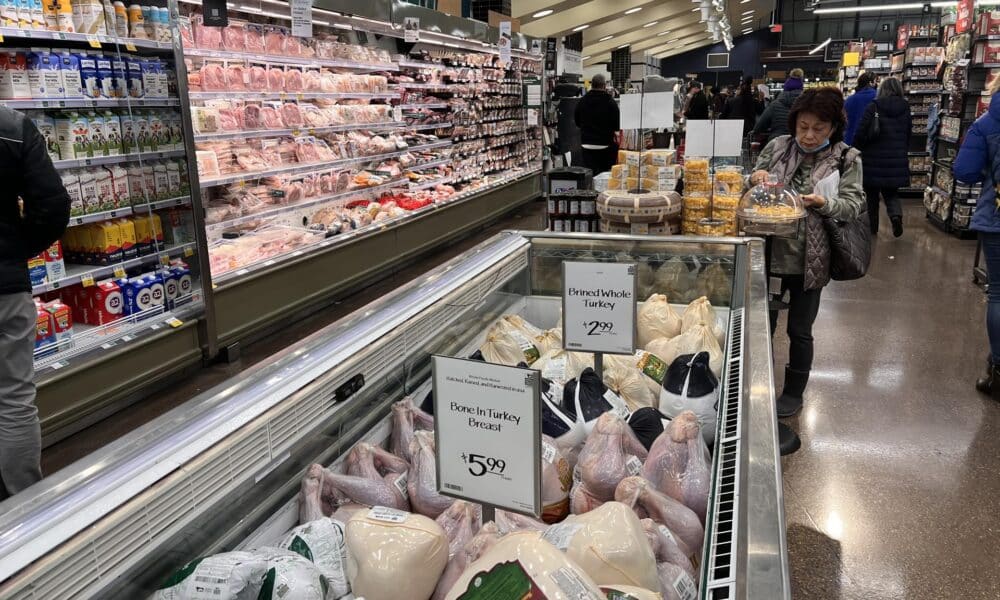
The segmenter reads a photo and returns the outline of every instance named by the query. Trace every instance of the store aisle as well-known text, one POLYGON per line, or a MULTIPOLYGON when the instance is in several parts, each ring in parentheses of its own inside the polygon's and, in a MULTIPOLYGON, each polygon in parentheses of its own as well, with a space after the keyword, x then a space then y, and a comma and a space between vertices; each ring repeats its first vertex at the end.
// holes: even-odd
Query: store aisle
MULTIPOLYGON (((804 447, 796 454, 783 459, 785 503, 794 599, 852 600, 972 598, 1000 598, 1000 527, 997 508, 1000 489, 1000 404, 979 395, 972 386, 985 361, 984 293, 970 282, 975 242, 958 240, 940 232, 926 222, 923 208, 911 200, 905 214, 906 234, 896 241, 883 226, 869 276, 858 282, 833 283, 826 288, 815 330, 816 358, 803 412, 787 422, 801 433, 804 447)), ((782 325, 774 341, 781 366, 788 348, 782 325)))

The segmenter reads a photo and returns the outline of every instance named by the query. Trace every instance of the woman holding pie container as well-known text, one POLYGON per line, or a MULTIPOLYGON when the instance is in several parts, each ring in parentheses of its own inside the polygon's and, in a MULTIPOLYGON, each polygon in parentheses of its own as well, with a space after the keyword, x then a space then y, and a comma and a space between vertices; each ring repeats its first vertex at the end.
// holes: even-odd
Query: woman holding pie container
MULTIPOLYGON (((768 182, 790 188, 800 195, 801 207, 775 206, 773 217, 803 218, 797 236, 769 238, 767 258, 769 281, 781 288, 769 290, 773 297, 788 298, 788 317, 789 359, 785 369, 784 387, 776 403, 779 417, 791 417, 801 409, 813 359, 812 327, 818 313, 822 289, 830 280, 830 245, 823 224, 823 217, 831 217, 839 221, 855 220, 865 207, 861 162, 858 151, 842 141, 846 120, 843 94, 831 86, 806 90, 795 101, 789 114, 789 130, 795 134, 775 138, 762 150, 750 179, 750 185, 755 186, 768 182)), ((779 423, 779 439, 782 455, 796 451, 800 444, 797 434, 786 425, 779 423)), ((770 314, 772 336, 777 326, 778 310, 772 309, 770 314)))

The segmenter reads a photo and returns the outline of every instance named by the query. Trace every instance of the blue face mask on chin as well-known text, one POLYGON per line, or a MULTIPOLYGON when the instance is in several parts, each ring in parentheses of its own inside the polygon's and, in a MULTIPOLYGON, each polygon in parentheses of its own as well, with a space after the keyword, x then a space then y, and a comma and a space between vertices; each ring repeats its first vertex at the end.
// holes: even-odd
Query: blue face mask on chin
POLYGON ((800 144, 796 138, 796 144, 801 152, 808 154, 814 154, 826 148, 830 145, 830 140, 826 139, 823 143, 816 147, 811 149, 807 149, 800 144))

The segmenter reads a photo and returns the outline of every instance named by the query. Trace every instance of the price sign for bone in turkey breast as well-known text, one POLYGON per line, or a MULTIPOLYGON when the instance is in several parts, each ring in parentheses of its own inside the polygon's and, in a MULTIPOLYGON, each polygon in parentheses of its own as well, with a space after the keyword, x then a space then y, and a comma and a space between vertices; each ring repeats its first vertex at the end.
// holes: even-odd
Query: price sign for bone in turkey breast
POLYGON ((442 356, 433 356, 433 382, 438 491, 442 494, 534 516, 541 516, 541 433, 539 420, 540 408, 540 372, 533 370, 442 356))
POLYGON ((563 332, 564 348, 568 350, 611 353, 616 354, 632 354, 635 346, 636 302, 636 265, 627 263, 563 262, 563 332))

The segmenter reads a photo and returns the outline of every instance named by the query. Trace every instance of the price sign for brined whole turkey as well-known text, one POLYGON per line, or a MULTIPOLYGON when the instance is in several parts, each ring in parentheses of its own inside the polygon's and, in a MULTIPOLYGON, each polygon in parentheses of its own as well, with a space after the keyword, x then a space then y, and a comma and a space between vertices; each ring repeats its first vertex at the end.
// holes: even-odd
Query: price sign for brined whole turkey
POLYGON ((630 354, 634 351, 636 319, 636 265, 627 263, 563 262, 563 337, 565 350, 599 352, 617 354, 630 354))
POLYGON ((433 382, 438 491, 442 494, 534 516, 541 516, 541 430, 538 416, 540 412, 540 372, 533 370, 442 356, 433 356, 433 382))

